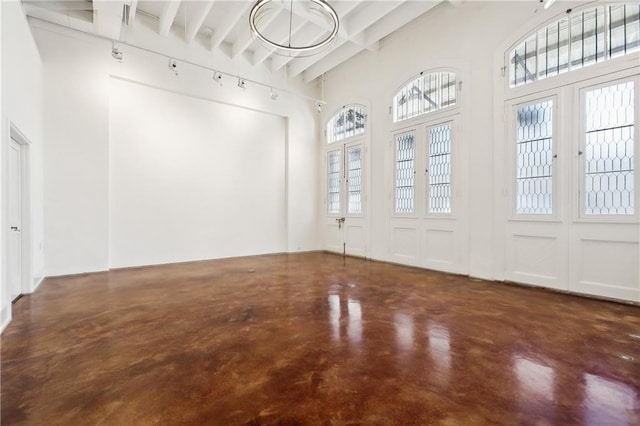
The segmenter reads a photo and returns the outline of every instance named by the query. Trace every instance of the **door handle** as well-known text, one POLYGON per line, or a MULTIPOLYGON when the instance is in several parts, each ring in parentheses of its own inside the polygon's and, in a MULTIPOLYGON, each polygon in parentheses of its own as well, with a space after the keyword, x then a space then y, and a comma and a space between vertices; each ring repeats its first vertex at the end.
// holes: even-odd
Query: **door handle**
POLYGON ((337 218, 335 219, 339 226, 339 229, 341 229, 342 225, 345 221, 345 217, 340 217, 342 218, 337 218))
POLYGON ((11 226, 11 231, 13 231, 20 232, 20 231, 17 226, 11 226))

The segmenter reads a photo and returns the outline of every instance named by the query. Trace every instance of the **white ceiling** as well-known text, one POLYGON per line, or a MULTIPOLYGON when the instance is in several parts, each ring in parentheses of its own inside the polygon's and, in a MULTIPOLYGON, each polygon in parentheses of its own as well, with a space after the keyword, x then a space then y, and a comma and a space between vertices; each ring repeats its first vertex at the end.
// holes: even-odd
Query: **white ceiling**
MULTIPOLYGON (((364 50, 378 50, 380 40, 445 0, 328 0, 341 19, 338 37, 331 47, 320 54, 306 57, 286 57, 275 54, 251 36, 249 28, 249 12, 255 0, 169 0, 163 1, 127 0, 23 0, 24 9, 28 16, 116 40, 122 40, 126 34, 136 33, 136 29, 151 22, 157 37, 179 36, 185 44, 202 43, 212 52, 220 52, 232 59, 242 55, 254 67, 263 67, 272 72, 280 72, 285 67, 289 78, 300 77, 309 82, 364 50)), ((327 32, 313 16, 296 14, 292 34, 300 40, 312 42, 327 32)), ((274 37, 287 37, 289 18, 288 8, 290 0, 275 0, 277 12, 267 24, 274 37)), ((148 48, 142 38, 135 38, 139 47, 148 48)), ((456 6, 463 0, 447 0, 452 6, 456 6)))

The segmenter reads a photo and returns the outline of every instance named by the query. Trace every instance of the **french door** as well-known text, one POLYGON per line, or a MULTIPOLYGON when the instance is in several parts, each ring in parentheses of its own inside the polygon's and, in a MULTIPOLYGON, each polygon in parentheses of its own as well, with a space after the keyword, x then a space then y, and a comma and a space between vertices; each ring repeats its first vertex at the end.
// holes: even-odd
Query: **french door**
POLYGON ((458 137, 457 114, 424 121, 416 125, 393 132, 393 138, 390 145, 394 153, 394 180, 392 212, 390 224, 389 260, 395 262, 455 273, 467 273, 466 243, 462 197, 464 190, 464 154, 458 137))
POLYGON ((635 189, 640 181, 637 171, 638 130, 640 81, 637 73, 624 72, 582 81, 508 102, 506 112, 509 131, 507 161, 511 183, 508 190, 509 210, 506 226, 505 265, 505 279, 552 288, 625 300, 640 301, 638 193, 635 189))
POLYGON ((325 246, 328 251, 356 256, 366 257, 367 253, 366 204, 367 199, 365 189, 365 148, 363 138, 347 143, 334 143, 329 146, 326 156, 326 209, 325 246))

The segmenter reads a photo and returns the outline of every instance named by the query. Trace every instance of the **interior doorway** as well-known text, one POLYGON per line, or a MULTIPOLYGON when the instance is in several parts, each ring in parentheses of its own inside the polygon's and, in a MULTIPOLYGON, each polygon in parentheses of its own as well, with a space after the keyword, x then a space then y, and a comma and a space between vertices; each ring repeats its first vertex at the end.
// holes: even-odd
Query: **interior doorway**
POLYGON ((9 163, 8 172, 9 170, 8 211, 9 230, 8 247, 8 282, 10 299, 14 300, 22 294, 22 210, 23 189, 22 168, 23 158, 21 145, 12 137, 9 144, 9 153, 8 157, 9 163))
POLYGON ((9 122, 9 142, 7 148, 7 183, 8 187, 7 196, 4 201, 4 210, 7 220, 4 224, 7 234, 6 256, 5 260, 7 266, 6 275, 7 279, 6 286, 3 290, 3 299, 14 301, 23 294, 31 292, 33 288, 31 284, 31 220, 30 188, 30 141, 13 124, 9 122))

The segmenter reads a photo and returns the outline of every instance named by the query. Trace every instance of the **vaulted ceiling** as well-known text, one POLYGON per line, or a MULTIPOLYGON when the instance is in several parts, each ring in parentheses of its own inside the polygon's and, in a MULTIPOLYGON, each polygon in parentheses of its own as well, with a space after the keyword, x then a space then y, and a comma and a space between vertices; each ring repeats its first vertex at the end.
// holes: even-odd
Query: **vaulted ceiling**
MULTIPOLYGON (((232 59, 242 56, 255 67, 263 67, 272 72, 281 72, 284 67, 288 78, 300 77, 309 82, 364 50, 377 50, 381 39, 438 5, 444 0, 327 0, 336 11, 340 19, 339 33, 334 43, 320 54, 305 57, 281 56, 252 37, 249 25, 249 14, 255 0, 172 0, 162 1, 126 0, 23 0, 24 9, 28 16, 104 37, 118 41, 135 32, 142 25, 152 25, 157 37, 179 36, 185 44, 200 43, 213 53, 221 53, 232 59)), ((274 0, 273 12, 262 23, 279 42, 284 42, 290 32, 298 39, 312 44, 328 32, 328 28, 315 16, 301 12, 294 6, 299 0, 274 0), (294 19, 290 20, 289 10, 293 10, 294 19)), ((143 38, 135 38, 138 47, 146 48, 143 38)), ((457 6, 461 0, 448 0, 452 5, 457 6)))

